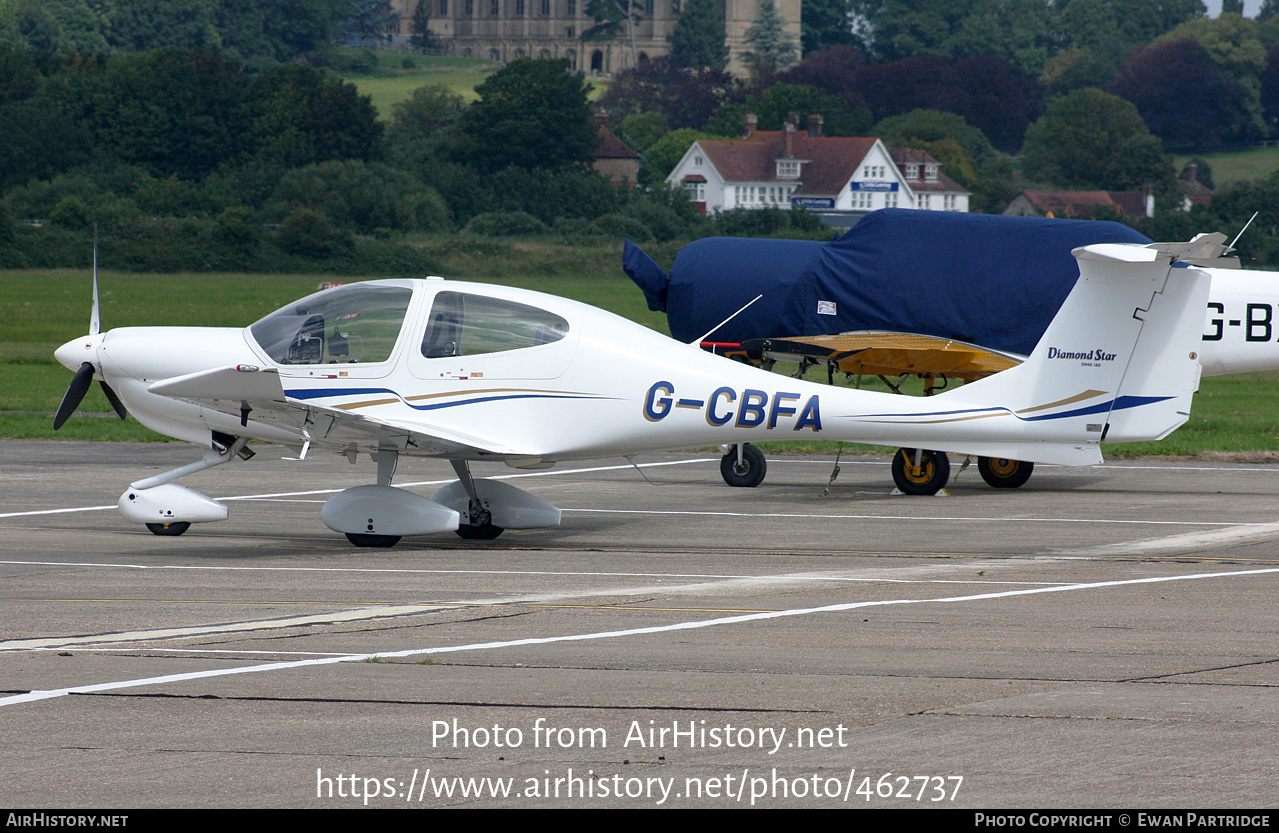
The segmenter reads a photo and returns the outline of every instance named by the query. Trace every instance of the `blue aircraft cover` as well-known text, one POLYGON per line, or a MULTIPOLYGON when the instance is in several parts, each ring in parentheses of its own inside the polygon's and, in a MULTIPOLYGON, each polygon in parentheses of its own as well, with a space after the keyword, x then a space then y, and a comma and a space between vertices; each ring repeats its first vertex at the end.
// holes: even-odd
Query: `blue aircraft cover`
POLYGON ((710 334, 709 341, 738 342, 753 338, 821 335, 861 330, 889 330, 952 338, 1011 353, 1029 354, 1079 276, 1073 248, 1099 242, 1152 242, 1135 230, 1114 222, 1060 220, 901 209, 872 211, 839 239, 825 243, 775 239, 705 238, 681 248, 668 278, 653 260, 627 240, 623 268, 645 293, 650 309, 666 312, 671 336, 686 342, 701 337, 758 294, 764 297, 710 334))

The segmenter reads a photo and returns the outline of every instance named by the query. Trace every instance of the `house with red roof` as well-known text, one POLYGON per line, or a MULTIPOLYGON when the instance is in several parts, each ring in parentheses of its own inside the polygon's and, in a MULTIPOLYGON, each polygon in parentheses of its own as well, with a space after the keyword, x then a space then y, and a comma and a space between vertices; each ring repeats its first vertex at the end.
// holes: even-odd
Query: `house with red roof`
POLYGON ((869 211, 890 207, 968 212, 970 193, 940 171, 940 162, 922 150, 887 148, 877 137, 823 137, 821 116, 810 116, 808 131, 800 131, 789 122, 782 131, 756 131, 756 116, 747 116, 741 140, 700 140, 694 143, 665 180, 671 187, 683 187, 703 212, 770 207, 784 209, 800 206, 820 214, 831 225, 850 225, 869 211))
POLYGON ((1010 216, 1042 217, 1062 219, 1087 219, 1114 214, 1130 217, 1153 217, 1154 200, 1152 195, 1138 191, 1066 191, 1022 190, 1012 200, 1002 214, 1010 216))
POLYGON ((595 151, 594 169, 612 183, 633 188, 636 184, 641 160, 641 156, 627 145, 612 132, 609 126, 609 116, 604 113, 597 113, 594 117, 596 127, 600 142, 595 151))

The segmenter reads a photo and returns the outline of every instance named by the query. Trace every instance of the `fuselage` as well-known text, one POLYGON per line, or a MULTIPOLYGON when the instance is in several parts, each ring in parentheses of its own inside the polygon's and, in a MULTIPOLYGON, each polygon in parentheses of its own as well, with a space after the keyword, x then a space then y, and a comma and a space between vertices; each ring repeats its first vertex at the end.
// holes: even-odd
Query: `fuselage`
MULTIPOLYGON (((151 327, 125 328, 68 342, 56 354, 72 370, 89 360, 140 422, 161 433, 207 446, 211 433, 343 450, 372 451, 393 435, 410 438, 400 453, 499 459, 531 467, 561 460, 753 441, 821 438, 990 454, 1009 438, 1032 439, 1052 448, 1038 455, 1020 446, 1017 459, 1096 463, 1100 433, 1081 417, 1088 396, 1115 396, 1115 385, 1092 391, 1084 382, 1062 392, 1046 388, 1028 399, 1015 385, 971 386, 927 399, 839 388, 784 377, 707 353, 609 313, 571 300, 510 288, 453 281, 400 279, 347 285, 304 298, 244 329, 151 327), (150 390, 155 383, 219 368, 277 372, 287 402, 270 412, 259 403, 164 396, 150 390), (340 429, 356 419, 377 428, 366 441, 340 429)), ((1111 334, 1099 333, 1091 340, 1104 343, 1111 334)))
POLYGON ((1279 317, 1276 313, 1276 301, 1279 297, 1279 272, 1225 269, 1209 269, 1212 281, 1207 311, 1200 361, 1207 376, 1279 369, 1279 317))

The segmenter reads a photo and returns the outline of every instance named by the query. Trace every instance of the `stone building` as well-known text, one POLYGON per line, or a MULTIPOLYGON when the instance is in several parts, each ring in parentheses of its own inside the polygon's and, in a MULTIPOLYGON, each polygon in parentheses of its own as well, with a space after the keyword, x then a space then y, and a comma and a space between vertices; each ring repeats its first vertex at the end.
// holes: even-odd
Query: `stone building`
MULTIPOLYGON (((451 55, 482 58, 503 63, 522 57, 568 59, 572 70, 605 76, 670 52, 667 36, 678 21, 681 0, 631 0, 643 16, 635 28, 634 49, 625 31, 614 40, 583 42, 579 36, 596 22, 586 14, 587 0, 392 0, 393 8, 400 20, 399 33, 393 40, 406 43, 411 31, 411 19, 419 1, 430 4, 431 31, 446 45, 451 55)), ((745 48, 744 33, 757 20, 760 0, 717 0, 726 20, 726 40, 731 56, 728 70, 737 75, 747 74, 739 55, 745 48)), ((801 0, 773 0, 790 33, 799 42, 801 0)))

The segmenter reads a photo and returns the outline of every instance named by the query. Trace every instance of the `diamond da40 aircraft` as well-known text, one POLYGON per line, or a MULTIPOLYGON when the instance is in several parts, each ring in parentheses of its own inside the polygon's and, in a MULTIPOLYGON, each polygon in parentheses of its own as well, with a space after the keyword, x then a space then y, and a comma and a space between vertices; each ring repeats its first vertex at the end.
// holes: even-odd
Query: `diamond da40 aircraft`
POLYGON ((504 530, 559 525, 560 509, 503 481, 473 477, 472 465, 492 461, 523 469, 547 468, 561 461, 722 444, 743 448, 751 440, 815 437, 1069 465, 1101 463, 1100 441, 1159 439, 1185 422, 1200 373, 1197 351, 1210 282, 1204 270, 1172 267, 1194 244, 1097 244, 1076 249, 1081 279, 1025 363, 929 399, 846 389, 787 378, 703 351, 591 306, 541 293, 434 278, 381 280, 338 286, 291 303, 246 328, 132 327, 100 332, 96 284, 89 334, 60 346, 55 357, 76 374, 54 421, 60 427, 96 377, 121 416, 127 411, 148 428, 203 448, 201 460, 131 484, 117 502, 122 515, 162 535, 180 535, 193 523, 224 520, 226 505, 172 481, 205 468, 252 456, 249 440, 284 443, 302 458, 318 449, 376 462, 375 482, 338 492, 322 508, 322 521, 358 546, 392 546, 403 536, 455 531, 466 538, 494 538, 504 530), (400 457, 446 457, 459 478, 428 498, 391 485, 400 457))

